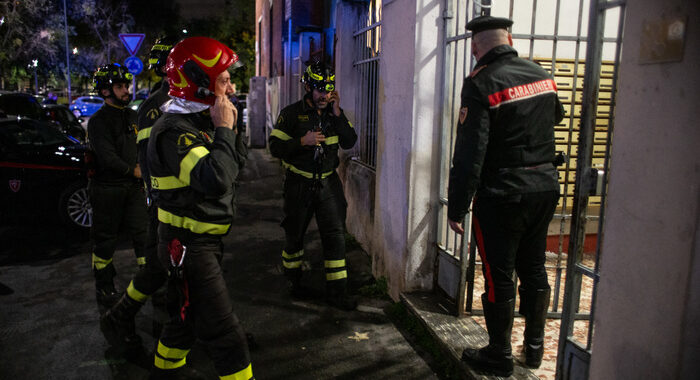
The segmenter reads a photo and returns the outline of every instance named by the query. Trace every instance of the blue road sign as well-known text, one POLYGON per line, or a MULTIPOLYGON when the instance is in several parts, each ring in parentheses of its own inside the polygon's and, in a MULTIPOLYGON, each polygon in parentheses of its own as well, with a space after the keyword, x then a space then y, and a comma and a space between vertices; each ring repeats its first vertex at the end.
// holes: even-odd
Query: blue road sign
POLYGON ((137 57, 133 56, 131 56, 126 59, 124 63, 129 72, 135 75, 137 75, 141 73, 143 69, 144 66, 142 61, 137 57))
POLYGON ((135 55, 142 43, 146 35, 144 34, 131 33, 133 34, 119 34, 119 37, 128 51, 131 56, 135 55))

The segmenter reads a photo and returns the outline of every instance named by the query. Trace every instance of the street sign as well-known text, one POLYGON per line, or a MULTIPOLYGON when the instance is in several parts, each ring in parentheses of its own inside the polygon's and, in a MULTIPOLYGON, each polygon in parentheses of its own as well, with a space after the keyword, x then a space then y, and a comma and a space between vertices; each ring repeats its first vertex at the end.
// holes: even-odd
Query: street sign
POLYGON ((130 55, 135 55, 142 43, 145 37, 145 34, 132 33, 134 34, 119 34, 119 36, 130 55))
POLYGON ((142 71, 144 66, 142 61, 137 57, 135 56, 131 56, 126 59, 124 63, 128 71, 134 75, 139 75, 142 71))

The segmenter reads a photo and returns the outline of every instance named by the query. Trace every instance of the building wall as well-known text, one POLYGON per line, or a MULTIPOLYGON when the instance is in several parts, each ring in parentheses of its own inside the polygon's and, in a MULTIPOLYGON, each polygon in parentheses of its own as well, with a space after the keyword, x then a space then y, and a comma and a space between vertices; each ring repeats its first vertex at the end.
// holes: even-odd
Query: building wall
POLYGON ((696 152, 700 142, 697 111, 700 107, 696 90, 700 87, 700 72, 697 67, 700 57, 700 2, 689 0, 672 0, 665 2, 642 0, 627 3, 627 11, 616 113, 602 255, 600 265, 601 271, 596 308, 590 379, 695 379, 700 370, 700 254, 699 210, 700 206, 700 155, 696 152), (639 62, 641 45, 655 42, 644 39, 642 32, 644 21, 658 21, 673 14, 687 16, 684 55, 681 62, 645 64, 639 62))

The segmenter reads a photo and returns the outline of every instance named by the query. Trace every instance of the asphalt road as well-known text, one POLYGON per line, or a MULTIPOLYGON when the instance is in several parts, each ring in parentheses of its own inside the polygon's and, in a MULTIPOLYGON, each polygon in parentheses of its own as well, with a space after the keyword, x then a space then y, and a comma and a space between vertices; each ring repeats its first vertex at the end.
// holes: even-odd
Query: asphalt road
MULTIPOLYGON (((235 310, 246 332, 252 334, 257 345, 251 351, 254 375, 260 379, 436 379, 429 357, 418 353, 383 312, 392 304, 388 299, 359 296, 360 305, 357 311, 345 312, 329 307, 320 299, 301 302, 290 300, 280 268, 280 255, 283 244, 283 232, 279 224, 281 219, 282 169, 264 150, 254 150, 240 179, 238 215, 230 233, 225 239, 225 255, 222 265, 235 310)), ((59 226, 35 223, 42 218, 39 214, 31 221, 0 227, 0 342, 0 379, 146 379, 152 362, 152 352, 165 314, 148 302, 137 317, 137 331, 144 341, 142 349, 132 353, 108 345, 99 330, 99 311, 95 301, 89 240, 85 234, 75 234, 59 226)), ((316 227, 312 222, 306 245, 310 270, 305 273, 306 284, 322 292, 324 280, 320 241, 316 227)), ((348 252, 348 264, 351 290, 357 294, 362 286, 372 286, 370 257, 356 247, 348 252)), ((125 289, 135 269, 134 255, 125 236, 114 258, 118 273, 117 286, 125 289)), ((197 343, 188 357, 188 364, 195 367, 213 379, 217 378, 205 349, 197 343)))

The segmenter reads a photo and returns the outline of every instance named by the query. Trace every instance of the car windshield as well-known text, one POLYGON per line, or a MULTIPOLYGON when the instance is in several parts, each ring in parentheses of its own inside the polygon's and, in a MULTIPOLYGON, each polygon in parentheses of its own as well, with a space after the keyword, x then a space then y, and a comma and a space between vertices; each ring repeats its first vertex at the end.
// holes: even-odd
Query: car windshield
POLYGON ((0 125, 0 136, 2 136, 2 140, 7 142, 12 145, 23 145, 46 146, 62 144, 74 144, 76 143, 60 132, 50 126, 35 120, 23 119, 0 125))
POLYGON ((50 108, 49 111, 51 118, 63 124, 76 124, 80 122, 78 120, 73 113, 68 110, 64 108, 57 107, 55 108, 50 108))
POLYGON ((80 100, 84 103, 88 103, 99 104, 103 103, 102 99, 90 98, 83 98, 80 100))

